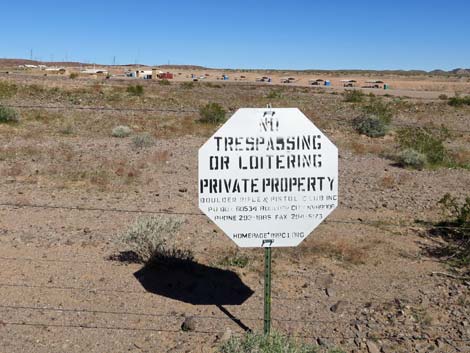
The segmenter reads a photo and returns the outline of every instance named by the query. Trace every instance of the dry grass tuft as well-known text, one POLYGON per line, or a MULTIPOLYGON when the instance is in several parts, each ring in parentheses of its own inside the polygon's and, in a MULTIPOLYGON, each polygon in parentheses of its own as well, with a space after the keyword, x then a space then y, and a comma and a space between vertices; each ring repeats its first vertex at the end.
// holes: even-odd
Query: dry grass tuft
POLYGON ((353 242, 349 240, 339 239, 330 241, 315 239, 307 244, 299 246, 298 251, 288 250, 284 252, 286 256, 295 258, 295 260, 306 259, 312 259, 324 257, 337 260, 345 264, 356 265, 365 264, 368 256, 368 250, 372 245, 372 243, 359 245, 357 242, 353 242))
POLYGON ((378 182, 380 188, 390 189, 394 188, 397 184, 397 182, 395 178, 393 176, 389 175, 385 175, 379 180, 379 184, 378 182))

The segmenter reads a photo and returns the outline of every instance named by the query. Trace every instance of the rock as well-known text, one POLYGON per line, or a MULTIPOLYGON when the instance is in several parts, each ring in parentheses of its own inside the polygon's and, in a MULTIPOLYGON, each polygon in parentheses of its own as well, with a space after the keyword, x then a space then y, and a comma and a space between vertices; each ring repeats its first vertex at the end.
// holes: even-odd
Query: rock
POLYGON ((377 345, 373 342, 368 340, 366 343, 367 348, 369 353, 380 353, 380 350, 377 345))
POLYGON ((383 345, 381 348, 381 352, 384 353, 394 353, 396 352, 396 348, 391 344, 390 343, 383 345))
POLYGON ((333 288, 329 287, 325 289, 325 292, 328 297, 332 297, 336 296, 336 292, 333 288))
POLYGON ((330 307, 330 311, 334 312, 335 313, 340 314, 344 312, 347 305, 347 302, 341 300, 337 302, 337 303, 330 307))
POLYGON ((435 342, 436 346, 440 349, 443 349, 445 346, 445 344, 443 340, 438 338, 438 340, 437 338, 435 342))
POLYGON ((330 341, 329 343, 326 339, 322 338, 318 338, 317 340, 317 344, 320 346, 326 347, 330 347, 331 346, 330 341))
POLYGON ((184 321, 181 326, 181 329, 186 332, 189 331, 194 331, 196 328, 196 322, 194 318, 192 317, 186 317, 184 321))

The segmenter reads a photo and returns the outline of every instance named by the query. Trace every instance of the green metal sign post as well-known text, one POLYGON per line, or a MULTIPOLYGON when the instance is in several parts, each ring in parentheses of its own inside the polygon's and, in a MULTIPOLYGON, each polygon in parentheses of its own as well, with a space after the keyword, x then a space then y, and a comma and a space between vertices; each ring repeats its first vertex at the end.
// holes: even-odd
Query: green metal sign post
POLYGON ((265 267, 264 290, 264 335, 269 335, 271 326, 271 247, 266 247, 265 250, 265 267))

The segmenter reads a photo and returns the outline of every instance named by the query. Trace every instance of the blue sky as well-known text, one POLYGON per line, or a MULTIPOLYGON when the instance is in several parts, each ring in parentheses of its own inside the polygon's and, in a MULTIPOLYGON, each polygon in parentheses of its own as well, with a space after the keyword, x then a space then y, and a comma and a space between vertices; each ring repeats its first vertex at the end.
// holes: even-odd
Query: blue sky
POLYGON ((46 61, 68 60, 112 64, 114 56, 118 64, 132 63, 153 64, 190 64, 226 68, 323 69, 452 69, 458 67, 470 67, 470 0, 427 1, 377 0, 373 1, 259 0, 137 1, 137 2, 84 0, 71 2, 46 0, 38 1, 27 0, 17 1, 6 0, 2 7, 3 14, 0 23, 0 57, 29 58, 32 48, 33 58, 46 61))

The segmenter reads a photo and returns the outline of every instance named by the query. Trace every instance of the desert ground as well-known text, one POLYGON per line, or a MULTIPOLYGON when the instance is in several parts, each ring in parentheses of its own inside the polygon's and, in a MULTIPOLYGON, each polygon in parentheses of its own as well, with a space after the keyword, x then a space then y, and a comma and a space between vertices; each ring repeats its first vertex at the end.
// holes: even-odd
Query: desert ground
MULTIPOLYGON (((393 113, 390 131, 383 137, 373 138, 358 134, 351 125, 370 98, 368 89, 362 102, 346 102, 342 87, 310 87, 306 83, 319 75, 299 73, 295 84, 278 84, 277 79, 295 73, 229 73, 231 81, 209 80, 185 84, 190 73, 205 74, 191 69, 172 70, 178 76, 167 85, 151 80, 59 77, 3 70, 0 76, 0 104, 18 111, 19 123, 0 125, 0 353, 37 352, 216 352, 220 344, 230 336, 242 335, 246 330, 261 331, 263 326, 263 249, 240 249, 197 209, 197 149, 218 129, 218 125, 200 123, 199 108, 212 101, 221 105, 229 116, 240 107, 298 107, 339 147, 340 207, 297 248, 273 249, 273 330, 319 346, 320 352, 470 352, 470 285, 468 266, 455 266, 442 251, 448 240, 431 232, 432 224, 442 219, 438 202, 447 192, 461 200, 470 193, 470 106, 451 106, 443 96, 470 93, 469 78, 407 76, 373 77, 391 83, 391 90, 374 90, 393 113), (136 220, 152 216, 174 217, 184 222, 176 240, 179 247, 193 251, 194 263, 191 274, 170 266, 145 272, 141 266, 118 255, 130 250, 118 239, 136 220), (391 156, 397 153, 400 128, 449 129, 444 145, 455 164, 418 170, 401 167, 391 156), (132 130, 130 137, 112 137, 112 129, 123 124, 132 130), (273 84, 255 83, 254 78, 265 74, 275 77, 273 84), (193 326, 188 332, 180 329, 184 321, 192 316, 193 326), (142 85, 143 93, 136 95, 127 89, 129 85, 142 85), (247 80, 233 80, 243 74, 247 80)), ((342 76, 321 77, 336 82, 345 77, 366 81, 370 77, 342 76)), ((221 76, 222 70, 212 70, 209 77, 221 76)))

